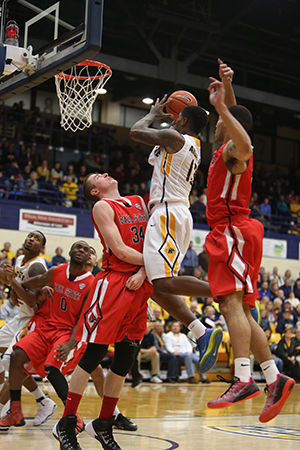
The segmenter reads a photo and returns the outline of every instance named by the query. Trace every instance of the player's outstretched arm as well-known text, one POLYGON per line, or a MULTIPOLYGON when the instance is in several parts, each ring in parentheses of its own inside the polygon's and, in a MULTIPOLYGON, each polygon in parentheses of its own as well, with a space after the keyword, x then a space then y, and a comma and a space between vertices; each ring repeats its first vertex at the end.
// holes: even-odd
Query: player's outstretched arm
POLYGON ((52 267, 47 271, 39 275, 33 277, 21 284, 26 289, 36 289, 44 287, 44 286, 51 285, 52 277, 52 275, 56 267, 52 267))
POLYGON ((224 86, 225 90, 225 99, 224 101, 227 107, 237 104, 234 91, 232 85, 233 78, 234 72, 230 67, 219 58, 218 57, 219 71, 219 76, 224 86))
POLYGON ((98 201, 95 205, 93 209, 93 217, 95 222, 107 245, 116 257, 125 262, 139 266, 143 265, 143 255, 139 252, 125 244, 122 238, 118 228, 114 221, 114 213, 113 209, 109 206, 107 202, 103 201, 98 201))
POLYGON ((143 118, 136 122, 132 127, 130 131, 130 137, 135 141, 143 143, 152 146, 157 145, 165 147, 166 151, 169 153, 176 153, 182 148, 185 142, 184 137, 174 129, 158 130, 149 127, 155 121, 166 117, 170 117, 170 114, 163 113, 163 109, 168 102, 165 95, 162 100, 157 99, 155 103, 151 108, 149 113, 143 118))
POLYGON ((208 89, 210 93, 209 99, 211 104, 213 105, 221 118, 231 139, 228 143, 224 151, 228 152, 229 156, 240 161, 248 161, 252 154, 252 149, 250 137, 240 123, 232 115, 225 104, 225 91, 223 83, 214 78, 210 77, 211 82, 208 89))
POLYGON ((32 291, 24 288, 19 282, 14 279, 13 278, 11 285, 17 296, 17 298, 21 299, 22 301, 32 308, 38 303, 38 296, 37 292, 32 291))

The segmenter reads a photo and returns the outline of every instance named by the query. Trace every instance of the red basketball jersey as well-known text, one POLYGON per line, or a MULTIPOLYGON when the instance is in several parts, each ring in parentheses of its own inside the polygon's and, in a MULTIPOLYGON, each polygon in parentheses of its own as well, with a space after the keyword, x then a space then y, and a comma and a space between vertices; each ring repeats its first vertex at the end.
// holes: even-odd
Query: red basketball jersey
POLYGON ((208 175, 207 198, 206 215, 208 224, 212 227, 227 220, 231 217, 244 215, 248 217, 250 210, 248 207, 250 201, 253 163, 253 154, 248 162, 248 167, 244 173, 236 175, 232 174, 226 167, 222 154, 225 144, 214 152, 209 168, 208 175))
POLYGON ((52 286, 54 290, 53 298, 50 301, 50 309, 49 316, 42 325, 41 328, 50 326, 60 330, 72 330, 77 323, 81 309, 83 301, 89 291, 94 280, 94 276, 89 272, 85 272, 78 276, 74 279, 70 277, 69 264, 62 264, 55 269, 52 275, 52 286))
MULTIPOLYGON (((122 239, 125 244, 141 253, 143 252, 143 246, 144 238, 147 222, 147 217, 145 213, 141 198, 136 195, 131 195, 133 196, 124 197, 120 200, 114 200, 104 199, 111 207, 114 211, 114 220, 120 232, 122 239)), ((136 272, 140 267, 123 261, 122 261, 115 256, 107 245, 94 220, 92 212, 92 220, 98 233, 100 239, 103 246, 104 257, 103 262, 103 268, 121 272, 128 271, 136 272)))

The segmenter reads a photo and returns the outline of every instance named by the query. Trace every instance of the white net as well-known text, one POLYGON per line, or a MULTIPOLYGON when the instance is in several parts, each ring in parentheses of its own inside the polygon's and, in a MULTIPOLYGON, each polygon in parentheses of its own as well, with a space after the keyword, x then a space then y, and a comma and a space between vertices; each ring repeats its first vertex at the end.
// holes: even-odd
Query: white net
POLYGON ((87 60, 70 68, 67 73, 61 72, 55 76, 56 87, 61 113, 61 126, 66 130, 70 130, 74 132, 80 130, 90 127, 92 123, 92 113, 93 105, 98 95, 99 89, 103 88, 110 77, 112 72, 110 68, 106 65, 98 62, 87 60))

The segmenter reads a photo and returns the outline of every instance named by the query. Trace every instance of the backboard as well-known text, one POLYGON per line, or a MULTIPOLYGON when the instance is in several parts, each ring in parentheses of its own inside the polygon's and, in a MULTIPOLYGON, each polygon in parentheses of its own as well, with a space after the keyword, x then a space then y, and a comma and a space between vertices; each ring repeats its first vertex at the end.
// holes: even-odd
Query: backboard
POLYGON ((101 48, 103 4, 104 0, 2 0, 2 9, 1 42, 5 42, 5 29, 8 21, 13 20, 19 25, 19 46, 26 49, 32 45, 32 55, 38 55, 36 62, 36 70, 32 73, 17 71, 8 76, 1 76, 0 81, 0 100, 6 99, 42 83, 56 74, 86 59, 95 57, 101 48))

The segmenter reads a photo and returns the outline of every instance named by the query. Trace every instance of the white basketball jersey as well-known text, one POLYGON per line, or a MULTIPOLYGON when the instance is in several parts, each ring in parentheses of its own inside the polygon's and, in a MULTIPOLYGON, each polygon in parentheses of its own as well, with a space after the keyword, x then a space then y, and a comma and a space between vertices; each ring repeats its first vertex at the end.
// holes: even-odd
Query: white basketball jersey
POLYGON ((170 202, 178 202, 183 203, 188 207, 190 206, 189 199, 190 191, 193 183, 194 175, 201 160, 200 145, 200 140, 189 135, 183 135, 185 140, 183 147, 177 153, 167 153, 163 147, 155 146, 149 157, 148 161, 154 168, 151 182, 149 207, 151 208, 159 203, 170 202))
MULTIPOLYGON (((38 263, 44 266, 47 271, 47 267, 45 261, 43 257, 38 256, 30 260, 23 265, 22 262, 24 258, 24 255, 20 255, 16 260, 15 267, 15 279, 20 283, 22 283, 30 278, 28 274, 30 267, 34 264, 38 263)), ((30 318, 34 313, 34 309, 30 307, 19 299, 20 304, 18 316, 21 317, 26 317, 30 318)))

